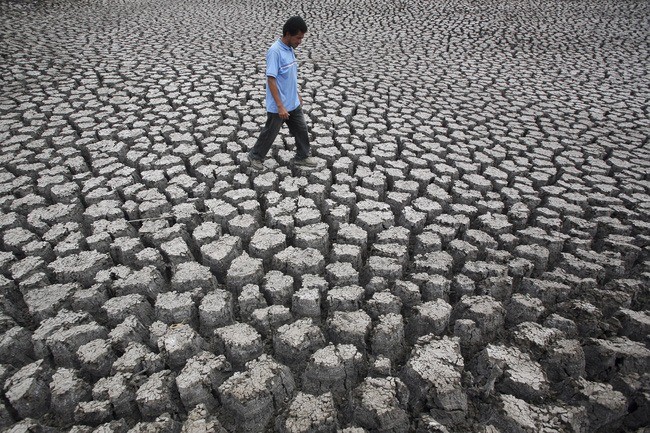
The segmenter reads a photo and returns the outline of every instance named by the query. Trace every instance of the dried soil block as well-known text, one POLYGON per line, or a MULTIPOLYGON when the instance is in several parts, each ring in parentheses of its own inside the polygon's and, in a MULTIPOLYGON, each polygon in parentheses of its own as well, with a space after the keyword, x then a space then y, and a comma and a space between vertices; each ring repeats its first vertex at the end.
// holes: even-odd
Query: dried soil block
POLYGON ((511 326, 524 322, 535 322, 544 314, 546 310, 543 305, 542 301, 529 295, 524 295, 516 293, 505 303, 506 313, 506 325, 511 326))
POLYGON ((323 255, 327 255, 329 248, 329 228, 327 224, 323 223, 318 223, 301 226, 303 227, 296 227, 293 239, 293 245, 298 248, 312 248, 320 251, 323 255))
POLYGON ((245 244, 249 244, 248 243, 259 228, 259 223, 253 215, 244 214, 242 215, 238 215, 232 218, 227 221, 228 232, 234 236, 240 237, 245 244))
POLYGON ((301 249, 293 247, 289 247, 274 255, 272 262, 272 268, 280 271, 295 278, 300 282, 303 275, 308 274, 320 275, 324 272, 326 263, 322 254, 317 250, 311 248, 301 249))
POLYGON ((273 256, 286 248, 287 244, 286 236, 281 230, 264 227, 260 227, 253 235, 248 246, 249 254, 253 257, 262 259, 266 270, 270 266, 273 256))
POLYGON ((625 336, 636 341, 642 342, 646 341, 648 335, 650 335, 650 313, 647 311, 636 311, 629 309, 623 308, 618 311, 616 316, 621 322, 623 329, 622 333, 625 336))
POLYGON ((83 213, 83 225, 88 232, 93 223, 99 220, 105 219, 110 221, 122 219, 124 218, 124 214, 121 208, 121 202, 117 200, 102 200, 94 204, 89 205, 83 213))
POLYGON ((397 280, 391 288, 391 293, 399 297, 403 305, 407 308, 413 308, 418 305, 422 304, 421 294, 419 286, 415 282, 401 280, 397 280))
POLYGON ((160 353, 168 366, 173 369, 178 369, 182 368, 187 360, 207 348, 206 342, 196 332, 189 324, 178 324, 169 326, 165 334, 158 342, 160 353))
POLYGON ((151 305, 144 296, 136 294, 111 298, 103 305, 102 309, 106 315, 109 325, 115 327, 131 315, 135 316, 140 322, 146 326, 150 325, 153 321, 155 316, 154 311, 151 305))
POLYGON ((548 249, 540 245, 534 244, 529 245, 518 245, 513 252, 515 256, 529 260, 534 265, 534 275, 538 276, 545 272, 548 265, 550 253, 548 249))
POLYGON ((351 263, 347 263, 335 262, 328 265, 327 264, 325 277, 330 284, 330 286, 342 286, 359 284, 359 275, 357 271, 351 263))
POLYGON ((294 316, 298 317, 308 317, 318 321, 320 321, 321 311, 321 299, 320 292, 318 289, 302 288, 292 295, 291 310, 294 316))
POLYGON ((52 376, 52 372, 43 359, 22 367, 4 382, 4 393, 9 403, 20 418, 38 418, 46 413, 50 408, 51 391, 49 385, 52 376))
POLYGON ((208 215, 211 220, 221 225, 222 228, 226 227, 228 221, 238 215, 237 208, 230 204, 222 200, 211 199, 205 201, 205 207, 208 212, 208 215))
POLYGON ((621 419, 628 413, 627 406, 628 402, 625 396, 621 392, 614 390, 610 384, 597 382, 592 382, 582 378, 578 378, 576 386, 576 397, 586 408, 589 421, 589 427, 598 431, 616 429, 620 424, 621 419))
POLYGON ((605 336, 605 331, 608 325, 604 319, 602 311, 591 303, 579 300, 574 300, 557 304, 554 309, 560 314, 574 321, 577 327, 579 335, 584 338, 600 338, 605 336))
POLYGON ((344 244, 356 245, 360 247, 362 252, 367 251, 368 241, 368 233, 364 229, 357 225, 348 223, 346 224, 342 224, 338 227, 336 238, 337 242, 344 244))
POLYGON ((123 355, 118 358, 113 364, 111 370, 112 374, 118 373, 133 374, 144 372, 151 374, 160 371, 164 368, 164 361, 161 355, 153 352, 146 346, 140 343, 132 342, 127 347, 123 355))
POLYGON ((345 397, 366 374, 365 359, 355 346, 347 344, 335 345, 331 344, 314 352, 307 364, 302 377, 303 391, 318 395, 331 391, 337 401, 345 397))
POLYGON ((225 381, 219 388, 219 394, 222 404, 233 430, 238 432, 257 431, 264 431, 277 413, 282 410, 294 395, 296 389, 291 369, 277 362, 267 355, 263 355, 257 359, 246 364, 246 371, 236 373, 225 381))
POLYGON ((270 337, 280 327, 293 321, 293 316, 289 308, 282 305, 272 305, 267 307, 259 308, 253 311, 250 318, 250 324, 265 337, 270 337))
POLYGON ((15 227, 5 231, 2 237, 2 241, 5 248, 16 254, 20 254, 24 253, 24 247, 32 241, 37 241, 38 237, 30 231, 21 227, 15 227))
POLYGON ((404 266, 401 260, 393 257, 386 257, 374 255, 368 258, 362 273, 361 282, 364 284, 376 277, 384 278, 389 281, 394 281, 403 277, 404 266))
POLYGON ((506 276, 490 276, 477 282, 476 285, 477 292, 483 295, 488 295, 499 301, 506 301, 511 297, 513 289, 513 281, 512 277, 506 276))
POLYGON ((415 255, 419 255, 429 253, 427 252, 440 251, 442 248, 442 243, 441 238, 439 234, 431 231, 425 231, 418 234, 415 237, 413 253, 415 255))
POLYGON ((450 278, 453 264, 453 257, 448 253, 444 251, 434 251, 425 254, 416 256, 414 259, 416 271, 428 273, 432 275, 442 275, 450 278))
POLYGON ((233 293, 239 293, 243 287, 249 284, 253 284, 257 285, 261 283, 264 275, 263 260, 252 258, 245 252, 233 260, 228 269, 226 276, 226 283, 227 289, 233 293))
POLYGON ((212 412, 205 405, 199 404, 188 413, 187 420, 182 424, 181 433, 207 432, 222 433, 228 433, 222 426, 219 420, 214 416, 208 414, 212 412))
POLYGON ((551 345, 545 357, 541 360, 550 381, 554 383, 560 382, 570 377, 575 379, 585 376, 585 368, 586 364, 584 351, 579 341, 574 339, 559 339, 551 345))
POLYGON ((37 323, 41 322, 48 318, 56 316, 59 310, 64 309, 70 309, 71 299, 76 290, 81 287, 75 283, 69 283, 67 284, 55 284, 47 285, 41 288, 35 288, 23 294, 23 298, 30 316, 37 323))
POLYGON ((77 363, 76 351, 83 345, 96 339, 106 339, 108 335, 106 328, 96 323, 92 322, 90 323, 80 324, 66 329, 62 328, 55 331, 47 337, 46 343, 57 366, 75 368, 77 363))
POLYGON ((95 384, 92 390, 92 396, 95 401, 105 401, 110 402, 112 410, 117 417, 139 417, 139 413, 136 401, 136 394, 138 382, 132 380, 132 375, 127 373, 118 373, 108 377, 99 379, 95 384))
POLYGON ((357 245, 347 244, 342 243, 338 244, 332 244, 330 255, 330 262, 335 263, 337 262, 348 263, 357 271, 361 269, 363 260, 363 256, 361 247, 357 245))
POLYGON ((238 297, 237 301, 239 308, 239 313, 242 320, 250 320, 252 313, 257 309, 267 307, 268 305, 258 285, 248 284, 243 287, 238 297))
POLYGON ((217 280, 208 266, 205 266, 195 262, 184 262, 175 267, 175 270, 171 280, 171 289, 178 292, 186 292, 199 288, 205 292, 211 291, 219 287, 217 280))
POLYGON ((338 431, 339 425, 337 418, 337 411, 331 392, 316 396, 300 392, 298 392, 287 408, 285 413, 276 420, 275 427, 275 431, 283 433, 333 432, 338 431))
POLYGON ((314 325, 311 319, 301 319, 289 324, 284 325, 278 328, 274 335, 273 341, 273 345, 275 356, 279 361, 293 368, 302 368, 313 352, 325 346, 325 339, 323 334, 318 326, 314 325))
POLYGON ((556 328, 560 330, 564 333, 566 337, 570 338, 574 338, 578 336, 578 330, 576 325, 574 321, 555 313, 554 313, 545 318, 543 325, 549 327, 556 328))
POLYGON ((448 243, 447 249, 453 258, 454 260, 454 269, 458 270, 462 269, 466 262, 478 260, 479 254, 479 248, 464 240, 455 239, 448 243))
POLYGON ((234 323, 234 324, 222 327, 215 330, 215 341, 220 353, 224 353, 230 363, 237 367, 243 366, 247 362, 256 358, 262 354, 263 350, 263 344, 261 336, 252 326, 244 323, 234 323))
POLYGON ((201 252, 202 264, 208 266, 213 273, 218 277, 219 281, 225 281, 227 271, 231 263, 234 259, 242 254, 242 241, 239 237, 228 235, 224 235, 214 242, 209 243, 201 247, 201 252))
POLYGON ((146 266, 139 270, 134 270, 130 272, 124 277, 113 281, 112 288, 115 296, 121 296, 131 294, 140 294, 144 296, 149 300, 154 302, 157 296, 168 289, 168 284, 158 268, 153 266, 146 266))
POLYGON ((205 295, 202 300, 198 309, 199 315, 199 329, 202 336, 210 336, 216 328, 230 324, 234 321, 234 307, 233 298, 231 293, 221 289, 217 289, 205 295))
POLYGON ((475 321, 481 332, 481 341, 486 343, 492 341, 503 331, 505 322, 505 310, 501 303, 488 296, 463 296, 459 302, 453 307, 451 318, 451 322, 461 319, 469 319, 475 321))
POLYGON ((327 332, 330 340, 336 344, 353 344, 363 353, 365 353, 366 347, 366 340, 369 335, 371 324, 371 319, 369 315, 361 310, 348 312, 335 311, 327 321, 327 332))
POLYGON ((458 422, 466 417, 468 409, 468 399, 461 382, 465 366, 458 339, 445 337, 441 339, 431 336, 422 338, 416 343, 404 368, 401 377, 409 388, 412 407, 418 412, 426 411, 439 416, 453 422, 458 422))
POLYGON ((364 310, 374 319, 378 319, 380 315, 391 314, 401 314, 402 306, 402 302, 400 298, 387 291, 381 291, 373 294, 371 298, 365 303, 364 310))
POLYGON ((364 295, 364 289, 357 285, 349 285, 351 286, 337 287, 328 291, 326 300, 327 308, 330 314, 335 311, 355 311, 360 309, 364 295))
POLYGON ((175 386, 175 375, 169 370, 163 370, 152 375, 139 387, 136 393, 136 401, 141 414, 144 419, 154 419, 164 413, 176 414, 180 412, 180 403, 177 390, 175 386))
POLYGON ((388 204, 370 200, 365 200, 357 204, 358 212, 356 217, 354 223, 366 231, 368 235, 369 240, 374 240, 379 233, 385 229, 395 225, 395 218, 388 204))
POLYGON ((590 380, 604 381, 611 380, 614 375, 618 373, 623 375, 635 373, 642 374, 650 369, 650 350, 644 344, 631 340, 626 337, 615 337, 607 339, 590 338, 582 345, 585 353, 587 378, 590 380))
POLYGON ((353 422, 371 431, 401 432, 405 433, 409 431, 409 423, 407 411, 409 396, 408 388, 401 380, 394 377, 382 378, 372 378, 368 377, 354 390, 350 405, 353 422))
POLYGON ((409 341, 414 341, 419 337, 429 334, 441 335, 445 333, 448 327, 452 309, 451 305, 441 299, 436 300, 424 303, 413 307, 413 314, 409 319, 407 329, 409 341))
POLYGON ((180 323, 187 323, 195 326, 198 322, 197 317, 197 309, 191 294, 187 292, 184 293, 172 292, 161 293, 156 299, 155 308, 156 321, 157 320, 170 325, 180 323))
POLYGON ((497 405, 498 413, 493 423, 503 431, 533 431, 541 428, 550 431, 589 431, 590 427, 587 412, 584 406, 566 405, 562 404, 558 405, 538 405, 532 404, 511 395, 499 395, 497 405))
POLYGON ((79 347, 76 353, 76 355, 80 369, 84 374, 96 379, 107 376, 110 373, 113 362, 118 358, 112 348, 110 342, 105 339, 95 339, 79 347))
POLYGON ((142 251, 145 248, 140 239, 129 237, 117 237, 110 246, 110 253, 113 260, 116 263, 127 265, 135 262, 138 253, 142 251))
POLYGON ((208 244, 216 241, 220 238, 222 234, 222 230, 221 225, 214 222, 206 221, 201 224, 195 228, 192 232, 192 239, 194 242, 194 246, 198 249, 208 244))
POLYGON ((136 254, 135 259, 133 263, 138 267, 142 268, 151 267, 155 268, 159 273, 164 272, 165 268, 165 262, 163 257, 159 250, 151 247, 147 247, 142 250, 136 254))
POLYGON ((430 275, 426 273, 416 273, 411 275, 411 281, 418 285, 421 293, 422 301, 426 302, 441 299, 448 302, 452 284, 451 280, 441 275, 430 275))
POLYGON ((225 381, 229 374, 231 367, 222 354, 218 356, 206 351, 199 353, 188 360, 184 367, 175 379, 180 398, 184 408, 188 411, 197 406, 202 405, 212 410, 216 409, 218 405, 215 396, 219 386, 225 381))
POLYGON ((549 253, 549 264, 554 264, 562 259, 565 253, 562 253, 564 244, 568 236, 552 230, 547 231, 538 227, 529 227, 518 231, 517 234, 520 238, 520 244, 536 244, 548 249, 549 253))
POLYGON ((489 344, 478 356, 475 374, 478 386, 483 386, 486 391, 492 391, 494 386, 499 393, 510 394, 529 402, 543 401, 549 394, 549 383, 543 369, 539 363, 531 359, 530 355, 515 347, 489 344))
POLYGON ((574 299, 578 293, 577 288, 558 281, 538 279, 539 278, 528 278, 524 277, 521 283, 520 289, 522 293, 531 295, 543 301, 545 307, 550 308, 561 302, 566 301, 570 299, 574 299))
POLYGON ((128 430, 128 433, 146 433, 158 431, 163 432, 163 431, 172 432, 179 432, 182 424, 178 421, 172 418, 170 414, 166 413, 159 416, 153 421, 149 422, 143 421, 136 424, 132 428, 128 430))
MULTIPOLYGON (((106 423, 115 423, 111 420, 113 417, 111 402, 103 400, 101 401, 92 400, 85 402, 81 402, 76 406, 74 418, 75 423, 87 425, 96 426, 106 423)), ((125 422, 118 424, 122 429, 126 428, 125 422)), ((117 428, 112 425, 111 426, 105 425, 108 428, 117 428)))
POLYGON ((269 304, 282 305, 290 305, 293 293, 294 279, 290 276, 278 271, 273 270, 266 273, 261 289, 261 290, 269 304))
POLYGON ((405 328, 403 318, 400 314, 390 313, 379 317, 378 323, 372 328, 370 339, 371 351, 374 356, 383 356, 387 358, 391 361, 396 362, 402 358, 405 352, 406 345, 405 338, 405 328))
POLYGON ((135 342, 144 344, 148 344, 149 340, 149 329, 144 325, 140 321, 136 316, 130 315, 125 318, 123 322, 117 325, 109 334, 109 341, 112 347, 119 352, 123 352, 131 342, 135 342))
POLYGON ((47 266, 44 260, 39 257, 29 256, 16 261, 9 265, 9 273, 12 279, 18 283, 19 285, 22 284, 31 277, 38 274, 44 274, 47 270, 47 266))
POLYGON ((75 409, 79 402, 91 400, 91 386, 78 376, 75 370, 70 369, 60 368, 54 372, 50 385, 51 397, 51 408, 59 419, 65 423, 73 418, 75 409))
POLYGON ((381 236, 386 232, 382 232, 378 237, 378 241, 372 246, 371 251, 372 255, 377 256, 395 259, 401 266, 406 267, 409 261, 408 242, 404 244, 400 242, 380 242, 381 236))
POLYGON ((401 211, 398 216, 397 223, 401 226, 411 231, 415 234, 421 233, 426 225, 427 221, 427 215, 425 212, 421 212, 415 209, 411 206, 405 206, 401 211))
POLYGON ((94 278, 97 272, 108 268, 113 265, 110 255, 105 253, 100 253, 96 251, 84 251, 65 257, 59 258, 48 265, 58 282, 63 283, 70 283, 77 282, 87 288, 94 284, 94 278))
POLYGON ((54 333, 62 329, 67 329, 80 324, 88 323, 92 321, 89 315, 85 313, 72 312, 62 308, 55 317, 49 318, 43 321, 36 330, 32 333, 32 340, 34 344, 34 352, 37 358, 44 358, 49 356, 49 349, 46 342, 48 337, 54 333))
POLYGON ((5 332, 0 337, 0 363, 5 364, 10 364, 14 367, 18 368, 34 361, 35 357, 32 339, 32 333, 24 327, 15 326, 5 332))

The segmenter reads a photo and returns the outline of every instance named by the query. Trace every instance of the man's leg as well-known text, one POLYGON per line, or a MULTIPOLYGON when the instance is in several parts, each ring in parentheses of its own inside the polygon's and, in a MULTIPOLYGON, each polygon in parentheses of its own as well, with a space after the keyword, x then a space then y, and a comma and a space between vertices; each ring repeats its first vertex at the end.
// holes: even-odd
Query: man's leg
POLYGON ((281 128, 284 121, 279 116, 277 113, 267 112, 267 120, 258 137, 256 143, 249 153, 249 157, 256 160, 261 161, 263 160, 270 149, 281 128))
POLYGON ((286 122, 290 132, 295 137, 296 151, 296 160, 303 160, 309 157, 310 149, 308 129, 301 106, 300 106, 288 114, 290 114, 289 118, 286 122))

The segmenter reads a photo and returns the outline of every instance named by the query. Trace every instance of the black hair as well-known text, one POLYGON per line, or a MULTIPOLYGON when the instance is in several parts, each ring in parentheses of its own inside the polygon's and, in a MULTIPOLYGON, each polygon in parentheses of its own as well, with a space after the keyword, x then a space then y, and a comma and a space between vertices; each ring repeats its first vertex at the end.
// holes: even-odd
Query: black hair
POLYGON ((283 27, 283 35, 284 37, 288 32, 292 37, 301 32, 306 33, 307 31, 307 26, 304 20, 299 16, 291 16, 286 22, 283 27))

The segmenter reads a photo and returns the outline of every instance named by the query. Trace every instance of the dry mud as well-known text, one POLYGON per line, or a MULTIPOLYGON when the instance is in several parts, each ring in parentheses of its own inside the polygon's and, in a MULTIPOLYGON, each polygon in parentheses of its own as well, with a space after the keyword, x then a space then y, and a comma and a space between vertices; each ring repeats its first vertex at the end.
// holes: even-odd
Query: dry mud
POLYGON ((1 0, 0 5, 0 386, 0 426, 10 432, 504 432, 585 432, 644 431, 650 411, 649 287, 650 275, 649 23, 648 1, 467 1, 197 1, 1 0), (293 140, 284 130, 260 173, 251 170, 245 157, 264 120, 264 55, 289 15, 302 14, 311 29, 298 53, 302 91, 317 169, 293 167, 293 140))

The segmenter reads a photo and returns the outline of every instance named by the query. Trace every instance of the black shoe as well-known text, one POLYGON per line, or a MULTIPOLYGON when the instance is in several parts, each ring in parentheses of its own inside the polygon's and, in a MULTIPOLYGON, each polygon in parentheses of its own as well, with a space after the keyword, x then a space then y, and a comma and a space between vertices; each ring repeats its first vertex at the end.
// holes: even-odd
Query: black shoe
POLYGON ((263 170, 264 168, 263 162, 259 160, 251 157, 249 153, 248 155, 248 159, 250 163, 251 168, 252 168, 255 170, 263 170))
POLYGON ((298 166, 307 167, 314 168, 312 167, 317 167, 318 165, 317 161, 310 157, 306 157, 308 158, 300 159, 294 159, 294 165, 298 166))

